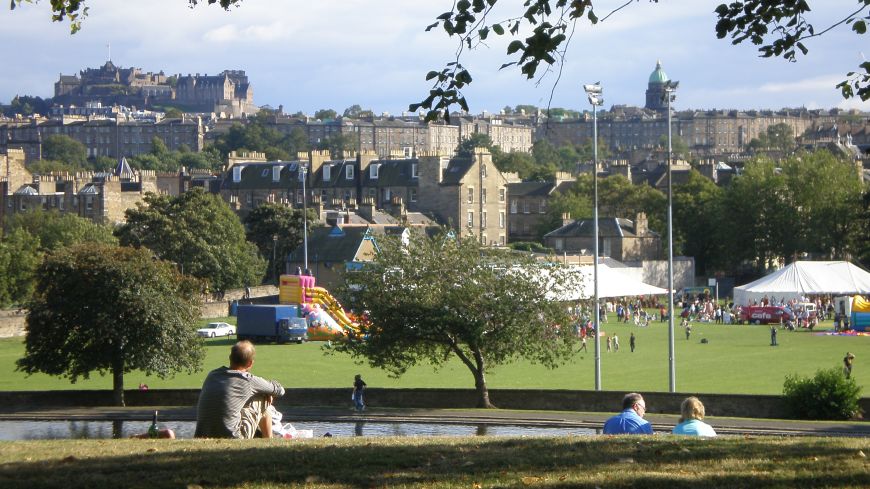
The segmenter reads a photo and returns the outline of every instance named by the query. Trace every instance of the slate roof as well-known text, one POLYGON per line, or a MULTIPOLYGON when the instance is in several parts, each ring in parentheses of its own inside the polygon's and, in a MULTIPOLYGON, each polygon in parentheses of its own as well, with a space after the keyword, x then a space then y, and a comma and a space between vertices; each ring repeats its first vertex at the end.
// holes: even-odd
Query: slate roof
MULTIPOLYGON (((599 237, 635 237, 634 228, 634 223, 630 220, 622 218, 599 218, 599 237)), ((572 222, 546 234, 544 237, 592 237, 594 232, 593 219, 586 220, 576 220, 572 222)))
POLYGON ((371 172, 369 168, 362 172, 361 179, 363 187, 414 187, 419 185, 419 178, 412 178, 411 173, 412 165, 418 164, 418 159, 401 159, 399 160, 376 160, 371 162, 370 165, 379 165, 378 170, 378 178, 371 178, 371 172))
POLYGON ((78 193, 80 195, 92 195, 99 194, 99 191, 96 185, 92 183, 88 183, 81 188, 78 193))
MULTIPOLYGON (((221 188, 242 190, 249 189, 266 189, 270 188, 293 189, 302 187, 302 183, 299 179, 300 161, 274 161, 270 162, 259 162, 241 163, 235 166, 242 166, 240 182, 233 182, 233 170, 229 171, 223 180, 221 188), (276 165, 281 167, 279 179, 276 183, 273 179, 273 169, 276 165)), ((309 182, 312 177, 309 173, 309 182)))
POLYGON ((464 157, 462 158, 455 158, 451 159, 447 167, 444 171, 442 179, 442 184, 451 185, 458 185, 473 165, 474 162, 472 158, 468 157, 464 157))
POLYGON ((509 193, 511 197, 522 197, 545 196, 549 195, 552 191, 554 187, 554 182, 518 182, 516 183, 510 183, 507 185, 509 193))
POLYGON ((114 174, 122 179, 132 179, 135 175, 126 158, 122 156, 119 161, 115 169, 114 174))
POLYGON ((331 160, 323 163, 316 173, 310 176, 310 180, 313 186, 324 188, 335 188, 356 187, 356 183, 358 178, 358 169, 356 164, 356 160, 331 160), (354 166, 354 174, 352 179, 346 179, 346 166, 354 166), (324 169, 327 165, 331 166, 330 173, 330 177, 327 181, 323 177, 324 173, 324 169))
MULTIPOLYGON (((314 261, 315 257, 318 262, 345 262, 354 260, 368 228, 363 226, 354 226, 342 227, 334 226, 332 227, 318 227, 310 230, 308 241, 308 254, 309 262, 314 261)), ((304 258, 303 244, 291 252, 287 258, 289 262, 302 262, 304 258)))
POLYGON ((14 192, 14 195, 39 195, 39 192, 33 187, 29 185, 22 185, 19 189, 14 192))

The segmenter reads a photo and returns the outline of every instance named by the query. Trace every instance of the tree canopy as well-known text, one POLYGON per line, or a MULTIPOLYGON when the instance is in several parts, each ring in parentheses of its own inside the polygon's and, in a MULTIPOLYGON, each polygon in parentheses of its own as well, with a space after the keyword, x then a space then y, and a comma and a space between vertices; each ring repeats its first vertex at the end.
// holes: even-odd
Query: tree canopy
POLYGON ((148 194, 135 208, 126 210, 126 223, 115 231, 122 245, 147 247, 159 258, 176 263, 182 272, 205 280, 212 290, 221 291, 260 283, 264 273, 266 262, 258 255, 256 247, 245 239, 245 231, 239 219, 219 196, 207 193, 202 188, 195 188, 176 197, 148 194))
POLYGON ((124 375, 136 370, 165 379, 184 369, 192 373, 199 369, 204 355, 201 340, 196 336, 194 325, 199 316, 198 285, 195 280, 181 276, 170 263, 154 259, 148 250, 100 244, 84 244, 63 249, 49 256, 38 270, 36 290, 33 299, 28 305, 26 345, 25 356, 17 361, 17 369, 30 374, 40 372, 69 378, 74 383, 80 378, 88 379, 91 373, 112 374, 114 399, 117 405, 123 405, 124 375))
POLYGON ((492 367, 523 358, 552 368, 571 357, 576 336, 566 305, 549 299, 548 293, 558 293, 568 281, 565 269, 556 264, 545 266, 524 254, 484 248, 473 238, 460 240, 443 233, 433 237, 415 233, 406 247, 398 238, 387 237, 378 240, 378 254, 361 271, 347 273, 347 285, 341 293, 352 310, 364 312, 363 329, 364 341, 353 340, 332 346, 337 350, 347 352, 398 377, 417 363, 429 363, 438 367, 452 357, 458 358, 469 370, 474 378, 479 407, 491 407, 486 382, 486 374, 492 367), (549 280, 544 283, 542 269, 546 269, 549 280))
MULTIPOLYGON (((303 235, 303 211, 273 203, 265 203, 252 210, 244 219, 247 239, 256 245, 261 255, 267 258, 269 263, 270 277, 277 278, 283 271, 281 266, 284 262, 284 258, 301 244, 303 235), (271 261, 273 254, 277 257, 275 262, 271 261)), ((313 209, 309 209, 308 221, 310 226, 316 222, 317 216, 313 209)))

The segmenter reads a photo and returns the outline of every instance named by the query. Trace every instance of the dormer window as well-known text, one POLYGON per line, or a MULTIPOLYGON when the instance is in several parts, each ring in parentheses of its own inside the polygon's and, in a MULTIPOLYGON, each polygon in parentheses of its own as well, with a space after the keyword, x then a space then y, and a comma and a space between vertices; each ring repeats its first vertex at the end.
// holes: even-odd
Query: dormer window
POLYGON ((411 166, 411 178, 418 178, 418 164, 416 163, 412 163, 411 166))
POLYGON ((331 179, 331 164, 324 164, 323 169, 323 178, 324 182, 330 181, 331 179))
POLYGON ((345 167, 346 179, 349 180, 353 180, 354 178, 354 166, 352 165, 348 165, 345 167))
POLYGON ((237 165, 233 167, 233 181, 234 183, 238 183, 241 181, 241 177, 243 166, 241 166, 237 165))
POLYGON ((283 167, 283 166, 279 165, 276 165, 272 166, 272 178, 273 182, 279 182, 281 178, 281 171, 283 167))
POLYGON ((370 179, 378 179, 379 173, 379 168, 380 164, 371 164, 369 168, 370 168, 370 179))

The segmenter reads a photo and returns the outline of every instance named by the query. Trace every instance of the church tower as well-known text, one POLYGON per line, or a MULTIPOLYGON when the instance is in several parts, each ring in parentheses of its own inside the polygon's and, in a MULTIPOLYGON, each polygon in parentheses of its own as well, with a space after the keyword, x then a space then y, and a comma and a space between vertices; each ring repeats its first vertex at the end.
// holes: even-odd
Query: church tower
POLYGON ((664 98, 665 94, 665 84, 670 80, 663 70, 660 61, 657 61, 656 67, 649 77, 648 87, 646 91, 646 101, 645 108, 658 111, 667 111, 667 105, 664 98))

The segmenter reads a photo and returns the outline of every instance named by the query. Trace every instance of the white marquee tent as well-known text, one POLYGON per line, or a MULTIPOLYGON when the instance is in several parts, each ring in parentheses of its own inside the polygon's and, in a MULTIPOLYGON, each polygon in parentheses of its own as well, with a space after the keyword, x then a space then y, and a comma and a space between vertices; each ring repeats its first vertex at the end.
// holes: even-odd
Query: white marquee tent
POLYGON ((773 273, 751 283, 734 288, 734 303, 741 305, 747 305, 754 301, 759 301, 764 297, 789 300, 794 298, 799 300, 810 295, 821 294, 846 295, 870 293, 870 273, 848 262, 842 261, 797 261, 773 273))
MULTIPOLYGON (((667 294, 667 290, 640 281, 615 269, 599 263, 598 271, 599 287, 599 298, 605 298, 647 295, 660 295, 667 294)), ((594 295, 594 267, 590 265, 573 268, 577 278, 576 282, 561 294, 560 300, 571 301, 583 299, 591 299, 594 295)))

